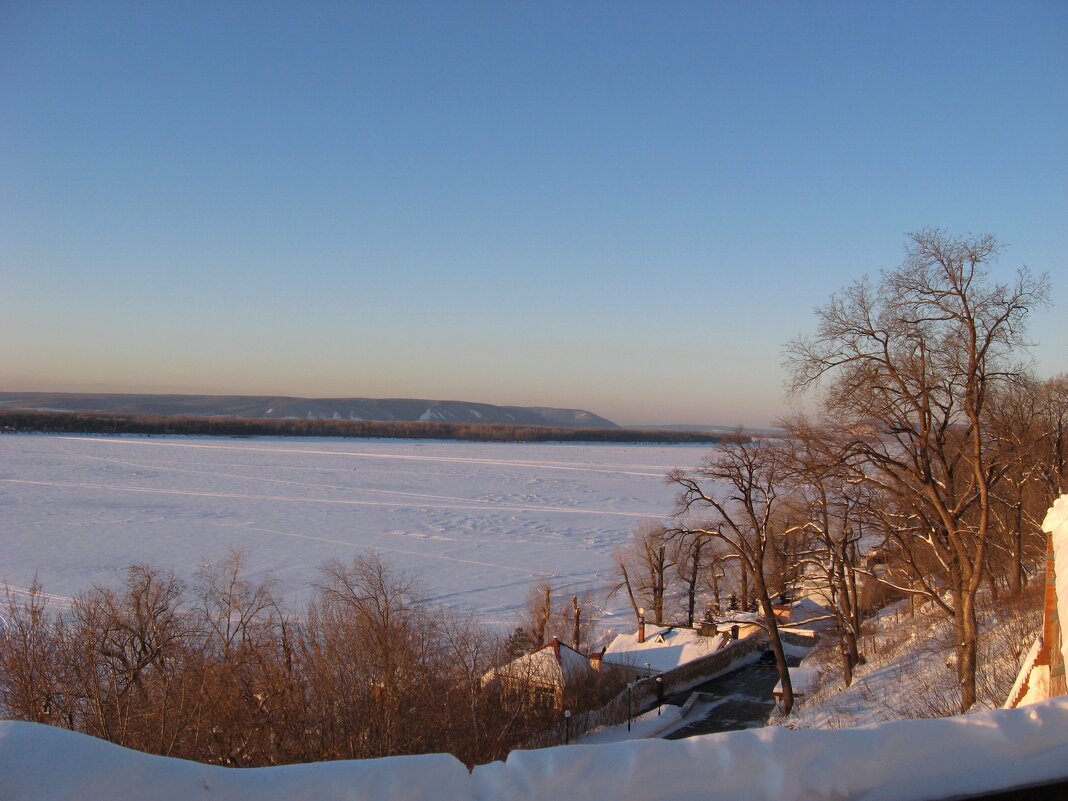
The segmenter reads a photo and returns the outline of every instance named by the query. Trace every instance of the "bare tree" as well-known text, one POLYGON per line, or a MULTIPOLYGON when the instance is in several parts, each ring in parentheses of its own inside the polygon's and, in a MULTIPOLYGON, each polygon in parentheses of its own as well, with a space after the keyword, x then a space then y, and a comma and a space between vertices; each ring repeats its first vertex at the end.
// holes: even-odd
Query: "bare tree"
POLYGON ((832 430, 816 427, 803 417, 784 421, 790 437, 783 445, 791 496, 789 500, 790 530, 805 536, 799 562, 802 581, 812 584, 815 594, 821 595, 835 622, 842 660, 843 680, 848 687, 852 682, 853 672, 860 659, 858 645, 861 623, 860 597, 858 580, 859 544, 863 534, 864 510, 869 499, 862 483, 857 478, 856 465, 847 443, 832 430))
POLYGON ((595 602, 594 590, 586 589, 578 593, 571 595, 568 603, 561 603, 553 611, 554 626, 556 631, 567 634, 567 637, 558 635, 562 641, 567 640, 574 649, 580 652, 591 645, 596 639, 602 611, 601 606, 595 602))
POLYGON ((35 579, 25 600, 20 602, 8 592, 5 613, 0 618, 0 715, 41 723, 63 725, 59 704, 62 697, 57 672, 57 640, 61 639, 62 633, 55 630, 56 622, 48 612, 47 601, 39 582, 35 579))
POLYGON ((1037 388, 1038 398, 1038 412, 1042 434, 1039 443, 1040 463, 1046 466, 1043 477, 1046 483, 1050 503, 1060 494, 1068 490, 1068 373, 1063 373, 1045 381, 1037 388))
POLYGON ((417 740, 425 732, 408 724, 410 708, 418 704, 426 671, 441 643, 433 618, 418 600, 421 595, 416 579, 387 565, 373 552, 344 563, 334 560, 323 567, 324 581, 306 619, 304 640, 306 671, 315 683, 314 695, 329 749, 348 759, 419 751, 417 740))
POLYGON ((680 491, 676 511, 678 517, 697 515, 708 521, 704 524, 687 526, 694 534, 723 540, 737 555, 754 583, 782 684, 784 709, 788 715, 794 700, 787 662, 772 603, 772 588, 768 572, 770 559, 776 540, 785 534, 779 517, 784 466, 781 451, 775 446, 764 442, 727 444, 705 460, 700 467, 692 471, 672 470, 667 481, 678 486, 680 491))
POLYGON ((174 753, 201 702, 198 693, 192 692, 186 677, 195 674, 200 646, 192 616, 184 607, 185 585, 173 575, 145 565, 130 566, 122 592, 96 586, 75 602, 61 643, 64 691, 69 715, 79 729, 120 744, 164 755, 174 753))
POLYGON ((290 742, 295 734, 287 716, 294 703, 295 680, 292 661, 286 658, 287 623, 272 593, 270 582, 253 583, 244 576, 244 556, 235 550, 219 562, 202 567, 197 576, 197 614, 205 655, 200 693, 203 701, 212 711, 213 725, 205 726, 200 736, 208 761, 235 766, 276 763, 280 755, 293 748, 290 742))
POLYGON ((639 609, 643 607, 650 611, 655 625, 663 625, 669 568, 673 566, 668 554, 671 535, 662 524, 644 520, 637 528, 629 542, 614 552, 618 581, 612 592, 625 589, 636 617, 639 618, 639 609))
MULTIPOLYGON (((243 573, 240 553, 201 569, 191 594, 175 576, 151 566, 132 566, 121 588, 93 587, 66 613, 49 613, 42 590, 36 584, 25 600, 8 597, 0 632, 0 715, 63 726, 146 751, 238 767, 345 758, 450 751, 469 765, 502 758, 514 747, 535 742, 556 743, 558 709, 535 703, 528 689, 505 689, 485 677, 508 659, 505 643, 467 616, 425 606, 416 581, 370 554, 325 566, 319 593, 295 621, 287 620, 275 604, 269 584, 250 581, 243 573)), ((567 702, 579 715, 618 693, 609 676, 594 675, 584 686, 570 688, 567 702)), ((585 638, 596 617, 591 600, 574 595, 565 622, 585 638)))
POLYGON ((525 609, 520 624, 510 637, 510 651, 517 656, 546 644, 556 637, 578 650, 593 640, 600 616, 600 608, 594 603, 592 591, 588 590, 566 597, 558 597, 552 584, 546 580, 529 586, 525 609))
POLYGON ((527 596, 525 628, 533 642, 535 647, 539 647, 548 641, 553 635, 549 630, 553 617, 553 588, 550 582, 542 581, 529 587, 527 596))
POLYGON ((1065 421, 1056 419, 1061 415, 1068 416, 1068 406, 1058 414, 1051 402, 1056 396, 1049 391, 1057 383, 1023 379, 997 387, 987 408, 987 424, 997 448, 999 468, 991 484, 991 507, 992 525, 988 566, 988 579, 993 594, 997 597, 999 581, 1007 585, 1014 595, 1018 595, 1026 584, 1029 573, 1034 571, 1045 559, 1045 537, 1040 528, 1046 511, 1058 494, 1060 483, 1057 448, 1058 428, 1065 421))
POLYGON ((927 550, 942 570, 941 590, 949 593, 958 636, 958 671, 962 711, 974 705, 978 630, 974 602, 984 574, 991 523, 991 483, 997 469, 996 456, 983 421, 994 386, 1024 372, 1017 360, 1027 313, 1049 295, 1047 281, 1021 270, 1012 284, 993 283, 988 272, 1001 247, 992 236, 952 238, 937 229, 911 234, 904 265, 884 273, 876 286, 866 279, 852 285, 817 310, 817 334, 793 341, 787 349, 793 392, 804 392, 824 382, 823 408, 841 428, 850 432, 868 468, 865 478, 899 500, 902 510, 913 513, 912 545, 927 550))
POLYGON ((719 581, 726 575, 723 566, 723 543, 686 528, 669 529, 670 545, 668 551, 668 559, 675 568, 675 575, 682 587, 685 619, 687 627, 693 627, 697 616, 698 598, 702 589, 708 586, 714 600, 714 605, 718 606, 720 601, 719 581))

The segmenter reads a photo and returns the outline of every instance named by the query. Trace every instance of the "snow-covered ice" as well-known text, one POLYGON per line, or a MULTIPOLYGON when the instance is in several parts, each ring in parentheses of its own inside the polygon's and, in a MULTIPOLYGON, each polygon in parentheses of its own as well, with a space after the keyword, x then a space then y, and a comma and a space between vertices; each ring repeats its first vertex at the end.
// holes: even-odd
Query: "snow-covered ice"
POLYGON ((394 565, 418 574, 431 600, 476 610, 487 623, 511 625, 532 581, 549 578, 561 594, 605 585, 611 570, 610 553, 645 518, 665 518, 673 508, 674 494, 663 478, 673 466, 692 467, 709 451, 709 446, 531 443, 512 444, 390 440, 7 435, 0 437, 0 528, 4 535, 0 580, 16 588, 28 588, 36 576, 54 596, 72 596, 94 584, 118 584, 130 563, 154 563, 188 580, 204 562, 218 560, 234 548, 244 552, 250 578, 273 578, 287 605, 297 607, 310 595, 322 563, 373 549, 394 565))

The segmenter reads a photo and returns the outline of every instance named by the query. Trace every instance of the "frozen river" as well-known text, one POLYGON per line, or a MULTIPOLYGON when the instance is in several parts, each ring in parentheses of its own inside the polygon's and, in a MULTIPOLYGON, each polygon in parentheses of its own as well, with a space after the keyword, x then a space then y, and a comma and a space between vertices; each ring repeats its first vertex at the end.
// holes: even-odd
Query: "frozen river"
MULTIPOLYGON (((244 553, 251 577, 273 577, 286 603, 294 607, 308 597, 322 563, 372 549, 392 564, 417 574, 431 599, 476 611, 486 623, 513 624, 531 583, 548 578, 561 593, 604 586, 609 580, 611 551, 644 519, 665 519, 673 507, 674 491, 663 480, 672 466, 695 467, 711 446, 594 444, 510 444, 427 441, 275 438, 103 437, 17 434, 0 436, 0 582, 24 589, 38 576, 48 593, 70 597, 94 583, 118 584, 128 564, 148 562, 190 579, 200 565, 238 549, 244 553)), ((609 623, 626 601, 617 597, 608 603, 609 623)))

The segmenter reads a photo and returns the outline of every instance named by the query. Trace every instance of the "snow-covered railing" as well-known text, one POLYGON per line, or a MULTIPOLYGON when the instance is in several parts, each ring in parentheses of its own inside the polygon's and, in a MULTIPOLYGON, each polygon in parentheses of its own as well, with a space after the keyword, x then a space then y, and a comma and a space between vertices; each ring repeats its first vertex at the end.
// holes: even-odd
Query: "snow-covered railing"
POLYGON ((1043 639, 1040 634, 1035 640, 1024 659, 1017 677, 1003 708, 1012 708, 1025 704, 1030 697, 1035 696, 1042 698, 1048 697, 1046 690, 1048 686, 1048 669, 1044 674, 1040 666, 1036 663, 1042 649, 1043 639))
POLYGON ((702 798, 714 801, 846 801, 850 799, 913 801, 965 797, 1068 779, 1068 696, 1017 709, 984 711, 947 719, 897 721, 846 730, 793 730, 773 727, 707 735, 681 741, 641 740, 610 744, 567 746, 511 753, 506 761, 479 766, 470 772, 450 755, 409 756, 249 769, 224 768, 139 753, 84 735, 33 723, 0 721, 0 795, 5 799, 63 801, 88 798, 115 801, 283 801, 533 801, 537 799, 582 799, 586 801, 641 801, 702 798))
POLYGON ((1068 644, 1063 637, 1062 620, 1068 619, 1068 495, 1061 495, 1049 510, 1043 523, 1043 530, 1048 534, 1044 600, 1044 619, 1042 633, 1023 662, 1016 682, 1006 702, 1005 707, 1025 705, 1034 701, 1066 694, 1065 664, 1068 660, 1068 644))

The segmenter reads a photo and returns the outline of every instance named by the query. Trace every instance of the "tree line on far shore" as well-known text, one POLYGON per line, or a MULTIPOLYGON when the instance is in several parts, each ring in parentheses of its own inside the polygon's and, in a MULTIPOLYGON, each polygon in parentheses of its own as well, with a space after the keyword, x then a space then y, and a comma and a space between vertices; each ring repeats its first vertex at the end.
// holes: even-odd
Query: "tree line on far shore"
POLYGON ((715 444, 749 439, 743 430, 728 433, 615 428, 604 429, 498 424, 474 424, 433 421, 370 421, 292 418, 285 419, 147 415, 95 412, 73 412, 26 410, 0 410, 0 430, 27 432, 61 433, 224 436, 277 436, 430 439, 493 442, 695 443, 715 444))

